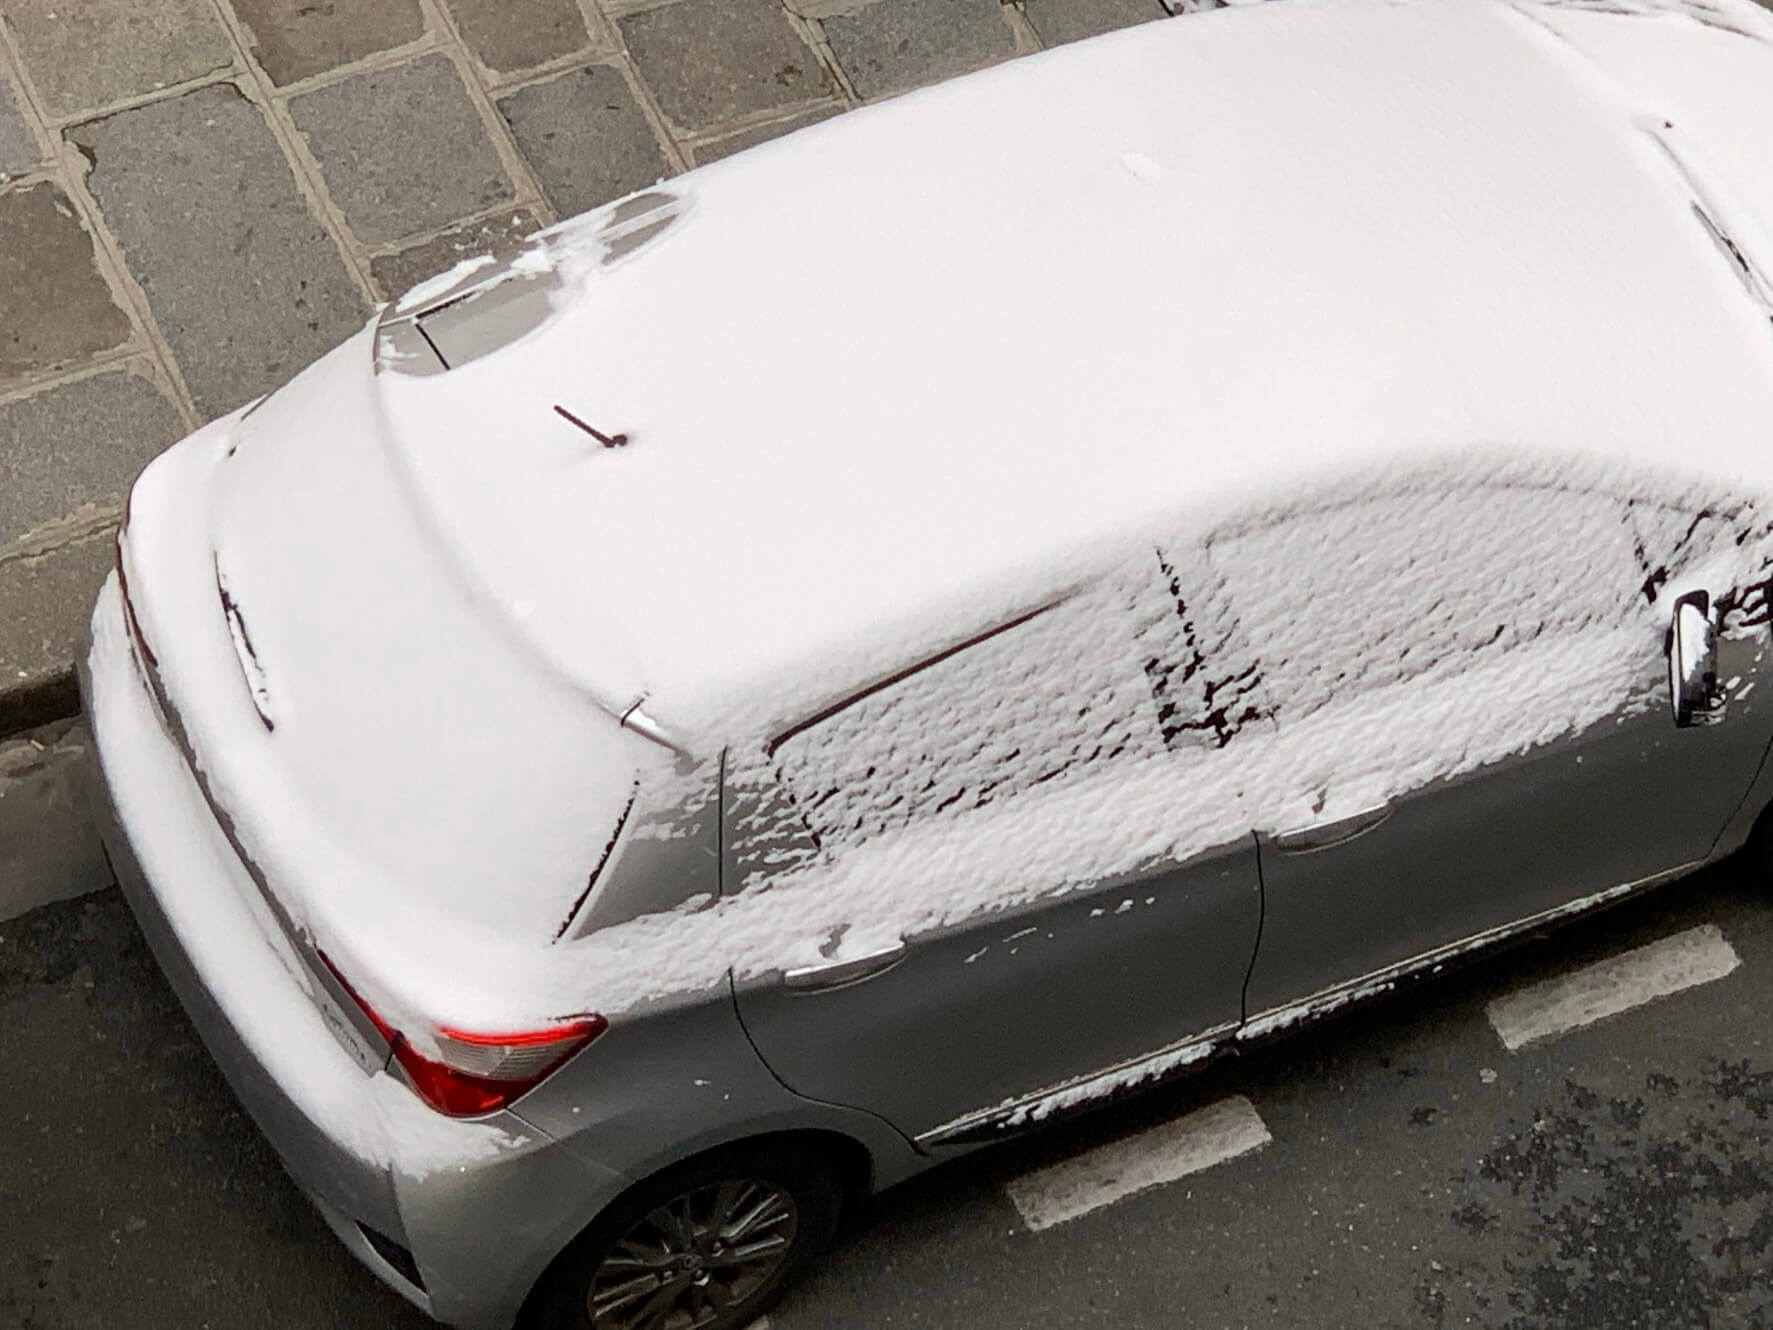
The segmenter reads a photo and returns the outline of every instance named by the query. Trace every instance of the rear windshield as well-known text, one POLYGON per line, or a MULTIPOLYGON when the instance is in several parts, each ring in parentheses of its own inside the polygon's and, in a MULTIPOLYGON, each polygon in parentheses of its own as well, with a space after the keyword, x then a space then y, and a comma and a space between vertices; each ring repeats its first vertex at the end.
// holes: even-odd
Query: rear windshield
POLYGON ((382 442, 367 348, 346 346, 279 392, 245 422, 235 453, 224 465, 214 538, 217 568, 252 647, 276 730, 268 737, 287 788, 244 793, 243 816, 276 818, 278 799, 294 798, 366 871, 366 889, 392 894, 394 906, 447 913, 452 919, 535 938, 553 937, 579 898, 648 771, 669 756, 547 670, 523 642, 523 605, 498 605, 477 589, 416 512, 382 442))

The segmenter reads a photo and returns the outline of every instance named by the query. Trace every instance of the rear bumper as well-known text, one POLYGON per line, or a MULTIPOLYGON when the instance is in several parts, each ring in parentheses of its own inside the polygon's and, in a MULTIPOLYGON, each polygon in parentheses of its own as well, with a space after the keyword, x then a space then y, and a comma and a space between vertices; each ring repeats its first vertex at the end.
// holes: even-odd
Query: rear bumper
MULTIPOLYGON (((264 902, 165 726, 129 639, 116 577, 100 593, 79 675, 98 755, 91 806, 116 874, 155 957, 238 1098, 276 1149, 291 1176, 350 1250, 401 1295, 438 1319, 474 1330, 493 1330, 510 1324, 534 1280, 587 1219, 628 1185, 627 1178, 583 1159, 508 1113, 476 1122, 437 1116, 387 1072, 366 1073, 328 1029, 288 940, 266 917, 264 902), (362 1225, 386 1239, 380 1252, 362 1225), (402 1275, 399 1247, 414 1257, 402 1275)), ((201 467, 213 450, 191 440, 156 466, 201 467)), ((174 571, 148 560, 134 570, 146 582, 174 571)))
MULTIPOLYGON (((287 1095, 228 1015, 199 966, 199 952, 188 945, 138 855, 131 832, 114 793, 108 752, 125 747, 142 764, 132 784, 156 778, 152 838, 184 840, 186 871, 196 865, 208 880, 198 884, 214 902, 206 934, 217 946, 230 937, 258 971, 258 979, 288 988, 287 998, 300 1000, 292 975, 286 986, 273 968, 283 966, 249 916, 236 903, 242 888, 252 890, 251 882, 227 881, 229 850, 188 774, 172 761, 174 749, 162 730, 157 737, 145 725, 159 726, 144 684, 121 673, 134 659, 110 649, 124 633, 120 597, 109 583, 99 600, 92 633, 100 646, 78 665, 83 701, 96 730, 103 730, 91 793, 92 812, 108 857, 145 938, 194 1025, 238 1098, 277 1150, 298 1185, 308 1194, 385 1232, 400 1233, 399 1213, 389 1172, 340 1145, 287 1095), (94 658, 100 670, 112 677, 94 681, 94 658)), ((428 1312, 429 1296, 395 1276, 389 1282, 428 1312)), ((293 1001, 284 1004, 286 1017, 297 1014, 293 1001)))

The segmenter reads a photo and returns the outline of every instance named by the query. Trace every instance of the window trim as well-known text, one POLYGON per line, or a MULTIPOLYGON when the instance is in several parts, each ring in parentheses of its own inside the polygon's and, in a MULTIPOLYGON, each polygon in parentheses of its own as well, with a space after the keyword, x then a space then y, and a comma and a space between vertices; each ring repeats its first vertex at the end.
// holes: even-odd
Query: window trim
POLYGON ((1072 599, 1083 588, 1071 587, 1059 595, 990 628, 978 633, 866 685, 791 724, 763 744, 763 756, 771 760, 781 746, 808 730, 831 719, 854 705, 923 671, 1030 621, 1072 599))

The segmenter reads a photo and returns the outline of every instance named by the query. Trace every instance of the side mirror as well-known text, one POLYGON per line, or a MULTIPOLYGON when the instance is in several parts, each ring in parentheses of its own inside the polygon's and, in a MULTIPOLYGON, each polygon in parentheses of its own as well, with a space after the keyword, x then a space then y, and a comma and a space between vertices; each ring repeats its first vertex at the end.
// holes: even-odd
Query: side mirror
POLYGON ((1668 648, 1669 681, 1674 722, 1677 727, 1714 724, 1724 717, 1724 697, 1717 680, 1717 633, 1710 615, 1709 594, 1702 589, 1684 594, 1675 601, 1668 648))

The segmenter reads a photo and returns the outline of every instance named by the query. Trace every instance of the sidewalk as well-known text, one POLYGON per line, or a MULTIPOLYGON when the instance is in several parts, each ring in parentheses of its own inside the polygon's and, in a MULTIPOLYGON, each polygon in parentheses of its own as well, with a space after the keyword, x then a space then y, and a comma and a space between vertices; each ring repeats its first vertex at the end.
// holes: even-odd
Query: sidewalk
POLYGON ((272 388, 359 326, 374 304, 466 256, 507 249, 534 229, 675 173, 868 102, 1050 45, 1162 15, 1156 0, 712 0, 0 0, 0 739, 75 710, 71 660, 85 612, 110 560, 110 538, 127 484, 144 462, 190 429, 272 388))

